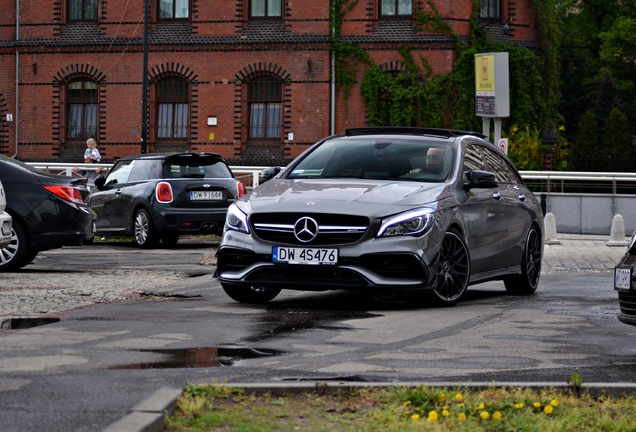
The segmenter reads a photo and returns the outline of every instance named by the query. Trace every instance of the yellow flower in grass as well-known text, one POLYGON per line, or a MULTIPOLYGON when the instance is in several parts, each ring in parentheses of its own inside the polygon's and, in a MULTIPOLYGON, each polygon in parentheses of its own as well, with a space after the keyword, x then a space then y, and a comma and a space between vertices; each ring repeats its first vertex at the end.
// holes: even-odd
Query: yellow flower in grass
POLYGON ((540 402, 536 402, 532 405, 536 408, 541 408, 541 404, 540 402))
POLYGON ((444 395, 443 393, 438 396, 438 399, 440 403, 444 403, 445 401, 445 393, 444 395))
POLYGON ((546 407, 545 405, 544 412, 549 415, 553 413, 553 406, 551 405, 547 405, 546 407))
POLYGON ((559 405, 559 402, 555 399, 551 401, 550 404, 551 406, 556 407, 559 405))
POLYGON ((450 415, 450 411, 449 413, 448 409, 444 409, 442 412, 442 416, 447 417, 450 415))
POLYGON ((482 410, 486 407, 485 406, 484 403, 481 403, 477 408, 477 409, 482 410))
POLYGON ((488 420, 490 418, 490 414, 486 411, 481 411, 480 416, 481 419, 484 420, 488 420))
POLYGON ((437 422, 438 420, 438 415, 436 411, 430 411, 428 415, 427 420, 429 422, 437 422))
POLYGON ((465 412, 464 414, 463 412, 458 415, 458 420, 461 422, 466 421, 467 418, 465 412))
POLYGON ((410 418, 415 421, 421 420, 420 419, 420 415, 418 414, 412 414, 410 418))
POLYGON ((494 420, 500 420, 502 416, 502 413, 498 411, 497 410, 494 414, 493 412, 493 416, 492 416, 494 420))
POLYGON ((524 403, 516 403, 515 405, 514 403, 514 408, 516 409, 520 409, 524 408, 524 403))
POLYGON ((412 402, 409 400, 407 400, 407 401, 403 403, 403 406, 407 407, 411 405, 412 402))
POLYGON ((455 398, 456 402, 461 403, 463 401, 463 397, 462 394, 458 393, 455 396, 455 398))

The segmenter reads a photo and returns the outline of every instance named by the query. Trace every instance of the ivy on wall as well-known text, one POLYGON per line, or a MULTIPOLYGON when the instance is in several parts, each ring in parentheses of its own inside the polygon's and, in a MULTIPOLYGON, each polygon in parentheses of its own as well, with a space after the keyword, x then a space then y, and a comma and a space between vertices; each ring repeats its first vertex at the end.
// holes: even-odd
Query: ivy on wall
POLYGON ((336 81, 348 99, 360 67, 365 66, 365 73, 360 85, 370 124, 377 125, 445 127, 468 130, 481 130, 481 119, 475 115, 474 54, 486 52, 509 52, 511 117, 507 124, 508 128, 542 130, 551 122, 556 122, 559 96, 558 62, 559 32, 553 8, 553 0, 532 0, 537 13, 538 32, 541 49, 538 54, 522 46, 494 42, 488 39, 485 29, 479 27, 479 0, 474 1, 470 19, 471 35, 463 39, 453 33, 450 25, 443 20, 432 0, 425 0, 425 10, 415 11, 414 17, 418 28, 454 36, 457 58, 453 72, 445 75, 433 75, 429 62, 422 56, 417 63, 411 54, 415 48, 404 46, 399 51, 405 66, 404 70, 385 72, 372 62, 367 53, 358 45, 340 42, 340 31, 345 15, 357 4, 357 0, 332 0, 333 49, 336 65, 336 81))

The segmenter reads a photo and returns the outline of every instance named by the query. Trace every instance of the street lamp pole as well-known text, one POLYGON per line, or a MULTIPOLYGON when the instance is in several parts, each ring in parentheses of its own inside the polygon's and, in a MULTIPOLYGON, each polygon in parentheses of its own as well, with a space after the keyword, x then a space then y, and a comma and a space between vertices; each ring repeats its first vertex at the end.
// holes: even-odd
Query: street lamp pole
POLYGON ((149 11, 149 0, 144 0, 144 20, 143 43, 143 68, 142 85, 142 110, 141 153, 143 154, 147 153, 148 131, 147 122, 148 124, 147 116, 148 106, 147 108, 148 85, 148 33, 149 11))

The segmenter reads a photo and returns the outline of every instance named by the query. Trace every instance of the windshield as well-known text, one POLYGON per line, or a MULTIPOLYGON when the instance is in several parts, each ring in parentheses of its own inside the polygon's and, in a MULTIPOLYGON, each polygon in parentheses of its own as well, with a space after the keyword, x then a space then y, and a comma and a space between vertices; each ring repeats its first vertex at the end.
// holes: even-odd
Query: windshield
POLYGON ((286 178, 340 178, 347 177, 367 179, 375 179, 423 181, 443 181, 450 175, 454 150, 450 144, 402 137, 375 137, 342 138, 326 141, 305 157, 290 173, 286 178))

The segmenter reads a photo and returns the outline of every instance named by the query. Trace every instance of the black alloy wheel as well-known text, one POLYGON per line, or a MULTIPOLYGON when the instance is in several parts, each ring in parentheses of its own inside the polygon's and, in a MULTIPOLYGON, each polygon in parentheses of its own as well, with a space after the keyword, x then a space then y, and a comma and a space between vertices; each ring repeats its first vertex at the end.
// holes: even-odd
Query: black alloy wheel
POLYGON ((530 295, 534 293, 538 286, 540 277, 542 258, 542 240, 537 228, 532 226, 527 235, 524 250, 522 257, 521 266, 522 273, 519 277, 508 278, 504 280, 505 288, 509 294, 518 295, 530 295))
POLYGON ((459 302, 466 292, 468 285, 470 273, 470 260, 467 246, 462 237, 456 231, 447 231, 444 236, 437 266, 437 279, 435 287, 431 295, 432 300, 436 305, 443 306, 451 306, 459 302))
POLYGON ((155 247, 159 241, 159 237, 147 209, 142 208, 137 211, 134 220, 134 240, 138 246, 145 249, 155 247))
POLYGON ((252 286, 248 284, 237 284, 222 282, 221 284, 224 290, 229 297, 238 302, 243 303, 261 304, 266 303, 273 299, 281 292, 280 288, 265 287, 259 286, 252 286))

